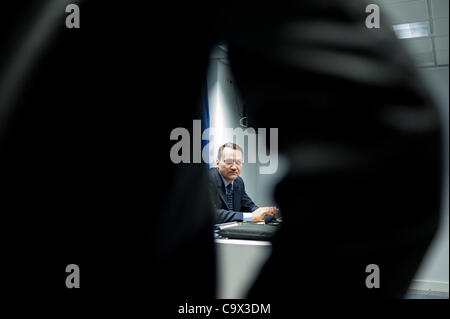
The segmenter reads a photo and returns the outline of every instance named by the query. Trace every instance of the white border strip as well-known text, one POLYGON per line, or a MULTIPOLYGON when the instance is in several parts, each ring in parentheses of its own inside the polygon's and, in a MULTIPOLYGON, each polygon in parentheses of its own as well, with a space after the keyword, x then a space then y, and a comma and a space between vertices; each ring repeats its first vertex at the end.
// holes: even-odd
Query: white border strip
POLYGON ((218 244, 229 244, 238 245, 257 246, 272 246, 271 242, 269 241, 250 240, 232 239, 215 239, 215 243, 218 244))
POLYGON ((436 281, 422 280, 413 280, 409 288, 409 289, 426 291, 449 292, 449 282, 436 281))

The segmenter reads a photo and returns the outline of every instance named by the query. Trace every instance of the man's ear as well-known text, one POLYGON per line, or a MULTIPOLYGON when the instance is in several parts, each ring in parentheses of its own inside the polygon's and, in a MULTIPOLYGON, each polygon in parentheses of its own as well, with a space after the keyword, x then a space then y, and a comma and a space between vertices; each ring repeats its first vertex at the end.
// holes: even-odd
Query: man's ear
POLYGON ((216 166, 218 169, 219 165, 219 161, 220 160, 216 159, 216 166))

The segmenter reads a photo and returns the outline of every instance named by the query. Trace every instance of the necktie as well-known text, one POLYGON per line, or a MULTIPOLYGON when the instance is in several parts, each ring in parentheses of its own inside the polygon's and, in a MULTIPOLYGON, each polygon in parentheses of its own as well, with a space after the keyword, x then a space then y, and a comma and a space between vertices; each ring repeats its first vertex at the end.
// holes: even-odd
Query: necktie
POLYGON ((232 184, 228 184, 226 188, 227 189, 226 194, 227 201, 227 205, 230 210, 233 210, 233 199, 232 184))

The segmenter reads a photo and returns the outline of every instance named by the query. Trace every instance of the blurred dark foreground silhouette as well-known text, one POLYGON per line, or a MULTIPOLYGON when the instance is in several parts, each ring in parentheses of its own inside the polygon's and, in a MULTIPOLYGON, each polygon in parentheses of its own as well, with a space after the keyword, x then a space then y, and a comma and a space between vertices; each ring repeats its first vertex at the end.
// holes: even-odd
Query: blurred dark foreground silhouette
POLYGON ((207 199, 206 168, 201 164, 175 164, 170 161, 170 131, 177 127, 190 128, 193 119, 200 118, 199 101, 211 47, 221 40, 227 43, 234 77, 248 106, 252 127, 279 128, 279 151, 290 161, 290 172, 276 187, 276 200, 285 220, 273 243, 273 253, 248 296, 253 300, 282 299, 287 305, 325 289, 335 298, 402 298, 405 293, 438 227, 441 183, 441 132, 436 109, 409 59, 387 23, 379 29, 366 29, 364 1, 284 1, 274 6, 229 4, 225 6, 208 2, 173 4, 133 2, 86 1, 81 3, 81 29, 65 28, 65 1, 32 1, 29 5, 8 3, 2 11, 0 77, 0 149, 2 196, 1 200, 4 280, 2 286, 11 299, 50 300, 103 300, 112 305, 114 300, 140 300, 156 305, 168 300, 179 301, 214 298, 216 292, 213 212, 207 199), (81 289, 65 288, 65 266, 72 263, 80 265, 81 289), (365 284, 368 264, 377 264, 381 272, 380 289, 368 289, 365 284))

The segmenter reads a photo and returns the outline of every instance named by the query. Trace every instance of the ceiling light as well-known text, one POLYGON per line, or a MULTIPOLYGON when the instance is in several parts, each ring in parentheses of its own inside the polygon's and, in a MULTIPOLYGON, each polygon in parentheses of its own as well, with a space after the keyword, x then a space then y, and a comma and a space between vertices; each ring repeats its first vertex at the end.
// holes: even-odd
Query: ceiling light
POLYGON ((429 25, 427 21, 423 22, 419 22, 402 24, 393 25, 393 28, 398 38, 403 39, 411 38, 424 37, 429 36, 429 25))

